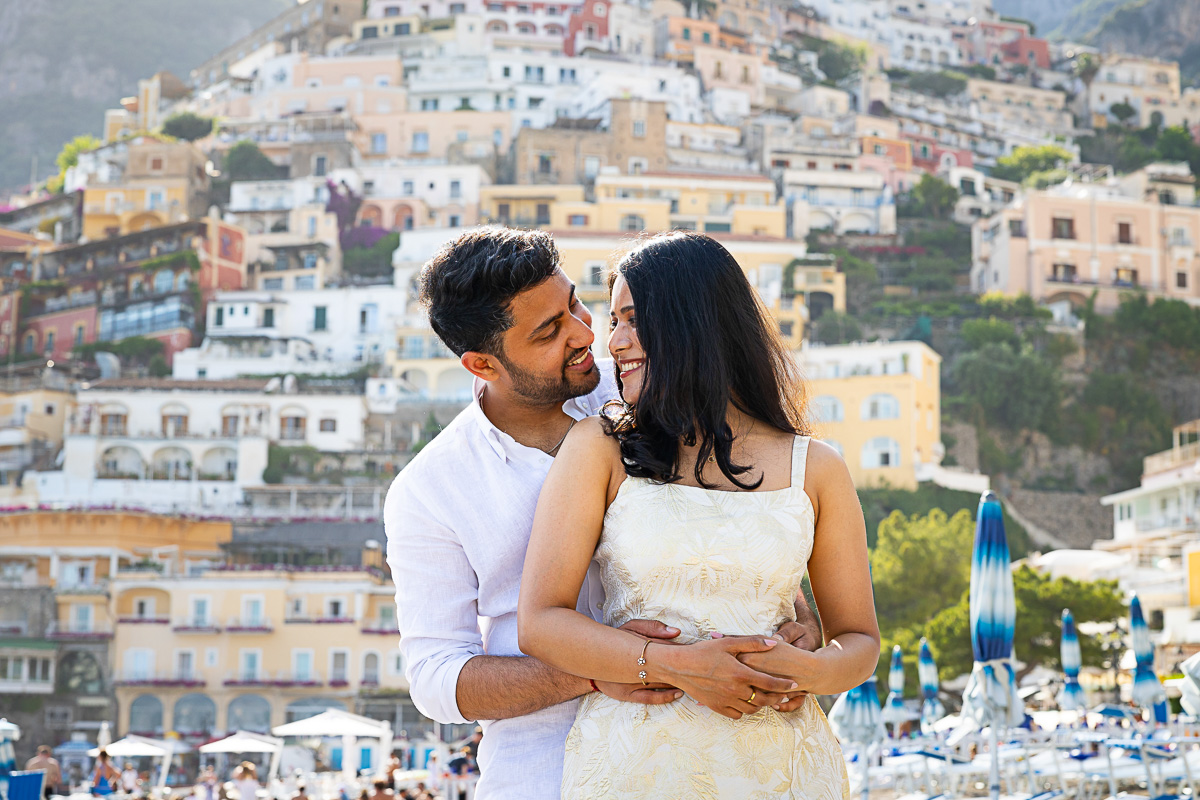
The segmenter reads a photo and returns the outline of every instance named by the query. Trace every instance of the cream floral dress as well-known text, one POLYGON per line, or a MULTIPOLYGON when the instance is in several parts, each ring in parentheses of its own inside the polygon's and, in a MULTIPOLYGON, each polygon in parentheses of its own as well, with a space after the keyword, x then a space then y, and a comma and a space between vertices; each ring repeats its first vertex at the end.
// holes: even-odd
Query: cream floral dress
MULTIPOLYGON (((769 635, 795 616, 794 604, 814 541, 814 511, 803 486, 809 438, 797 436, 793 451, 791 487, 775 491, 727 492, 626 477, 607 512, 596 555, 607 597, 604 610, 606 624, 616 627, 636 618, 660 620, 683 631, 677 641, 689 643, 709 638, 710 633, 769 635)), ((597 692, 585 696, 567 740, 562 791, 563 800, 614 798, 633 800, 801 798, 819 800, 846 797, 849 787, 841 749, 815 699, 810 696, 799 710, 782 714, 768 707, 735 721, 696 704, 690 697, 657 707, 620 702, 597 692)))

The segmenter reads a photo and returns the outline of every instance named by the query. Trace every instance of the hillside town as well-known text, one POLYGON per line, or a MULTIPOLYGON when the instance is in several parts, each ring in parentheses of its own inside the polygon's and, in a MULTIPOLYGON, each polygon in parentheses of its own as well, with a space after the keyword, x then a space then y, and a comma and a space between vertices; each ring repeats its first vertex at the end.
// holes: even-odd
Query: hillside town
MULTIPOLYGON (((334 709, 389 723, 408 765, 470 738, 475 727, 428 720, 409 699, 381 521, 388 484, 474 398, 473 377, 434 333, 417 295, 420 269, 443 245, 473 226, 498 225, 549 231, 579 298, 592 309, 596 357, 607 357, 609 266, 639 235, 675 229, 708 233, 734 256, 804 370, 816 433, 842 456, 876 526, 892 509, 915 515, 993 489, 1027 538, 1022 563, 1048 580, 1113 581, 1121 598, 1136 592, 1151 624, 1160 676, 1200 650, 1200 392, 1188 367, 1171 374, 1173 406, 1157 394, 1154 432, 1119 431, 1091 384, 1134 312, 1181 308, 1191 333, 1148 356, 1200 357, 1200 219, 1194 170, 1200 166, 1200 88, 1185 86, 1177 63, 1038 37, 1031 23, 999 15, 988 0, 302 0, 184 74, 148 74, 60 155, 58 175, 13 191, 0 205, 0 709, 22 729, 17 761, 49 743, 63 767, 62 786, 85 779, 99 734, 178 742, 179 785, 194 783, 201 745, 242 730, 259 734, 334 709), (971 389, 972 364, 994 365, 998 347, 1023 379, 1045 364, 1061 397, 1053 420, 989 419, 988 391, 971 389)), ((1079 678, 1095 699, 1129 700, 1132 666, 1109 652, 1079 678)), ((340 746, 324 754, 336 770, 353 755, 340 746)), ((378 768, 379 752, 362 750, 359 767, 378 768)))

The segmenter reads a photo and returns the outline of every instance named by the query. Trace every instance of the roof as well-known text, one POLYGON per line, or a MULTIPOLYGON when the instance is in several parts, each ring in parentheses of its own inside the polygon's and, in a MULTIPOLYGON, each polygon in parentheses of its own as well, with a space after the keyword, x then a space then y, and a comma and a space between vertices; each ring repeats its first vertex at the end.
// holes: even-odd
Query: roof
POLYGON ((0 228, 0 248, 11 248, 22 249, 32 245, 44 244, 52 247, 53 243, 40 239, 33 235, 14 230, 4 228, 0 228))
POLYGON ((173 390, 196 391, 234 391, 257 392, 264 390, 270 379, 191 380, 167 378, 111 378, 92 382, 88 388, 93 390, 98 389, 121 390, 157 390, 168 391, 173 390))
POLYGON ((639 178, 674 178, 709 180, 718 179, 736 180, 747 182, 760 182, 774 184, 773 180, 764 176, 733 172, 717 172, 655 171, 653 172, 642 172, 635 175, 609 176, 634 179, 639 178))
MULTIPOLYGON (((605 231, 570 229, 560 229, 558 230, 546 230, 555 238, 608 238, 625 240, 632 244, 639 242, 644 238, 648 238, 651 232, 635 232, 605 231)), ((804 241, 775 236, 718 232, 701 232, 720 242, 759 242, 803 245, 804 241)))

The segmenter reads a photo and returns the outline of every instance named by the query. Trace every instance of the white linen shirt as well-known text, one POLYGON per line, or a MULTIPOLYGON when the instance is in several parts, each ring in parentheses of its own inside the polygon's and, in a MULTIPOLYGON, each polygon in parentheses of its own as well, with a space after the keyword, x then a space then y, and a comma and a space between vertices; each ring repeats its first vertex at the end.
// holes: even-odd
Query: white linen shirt
MULTIPOLYGON (((475 399, 398 474, 388 493, 384 509, 388 564, 395 582, 400 648, 413 702, 424 715, 443 723, 469 723, 457 706, 457 680, 464 664, 477 655, 518 656, 517 611, 521 575, 538 496, 554 458, 539 450, 521 445, 490 422, 479 405, 484 382, 475 381, 475 399)), ((576 715, 577 699, 517 718, 482 722, 485 732, 478 754, 481 775, 476 796, 480 800, 558 800, 566 737, 576 715)), ((563 411, 577 420, 598 413, 603 404, 617 397, 611 361, 597 361, 602 381, 591 394, 565 402, 563 411)), ((604 593, 593 561, 581 592, 578 610, 600 620, 604 593)))

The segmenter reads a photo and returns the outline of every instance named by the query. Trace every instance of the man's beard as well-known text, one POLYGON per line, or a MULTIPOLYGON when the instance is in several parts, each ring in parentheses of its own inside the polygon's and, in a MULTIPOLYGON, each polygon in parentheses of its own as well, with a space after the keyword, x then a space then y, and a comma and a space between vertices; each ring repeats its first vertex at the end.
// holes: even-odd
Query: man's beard
MULTIPOLYGON (((599 369, 594 365, 590 372, 579 375, 574 381, 568 376, 565 362, 560 375, 551 377, 527 371, 501 357, 501 360, 509 374, 513 391, 531 405, 560 405, 571 399, 588 394, 596 388, 600 379, 599 369)), ((579 357, 581 351, 571 356, 568 361, 579 357)))

